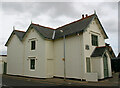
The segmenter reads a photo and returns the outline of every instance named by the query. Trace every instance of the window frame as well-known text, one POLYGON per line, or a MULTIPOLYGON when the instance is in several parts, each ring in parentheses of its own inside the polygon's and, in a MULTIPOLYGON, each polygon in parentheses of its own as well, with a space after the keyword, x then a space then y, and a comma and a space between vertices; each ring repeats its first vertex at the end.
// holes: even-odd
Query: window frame
POLYGON ((35 50, 36 48, 36 41, 35 40, 31 40, 31 50, 35 50))
POLYGON ((92 46, 98 46, 99 45, 98 42, 98 36, 93 34, 91 34, 91 40, 92 46))
POLYGON ((89 73, 91 72, 91 61, 90 57, 86 57, 86 72, 89 73), (89 60, 89 70, 88 67, 88 58, 89 60))
POLYGON ((29 68, 31 71, 35 71, 36 67, 36 62, 35 58, 30 58, 29 67, 29 68), (31 60, 34 60, 34 65, 33 63, 34 67, 32 69, 32 65, 31 60))

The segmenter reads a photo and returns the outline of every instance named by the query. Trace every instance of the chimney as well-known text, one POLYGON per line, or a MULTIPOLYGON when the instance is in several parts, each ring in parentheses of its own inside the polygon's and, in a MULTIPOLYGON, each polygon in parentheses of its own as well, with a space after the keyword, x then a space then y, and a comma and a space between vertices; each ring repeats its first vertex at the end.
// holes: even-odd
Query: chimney
POLYGON ((110 44, 105 43, 106 46, 109 46, 110 44))
POLYGON ((84 14, 82 14, 82 20, 84 18, 84 14))
POLYGON ((86 14, 86 17, 88 17, 88 14, 86 14))

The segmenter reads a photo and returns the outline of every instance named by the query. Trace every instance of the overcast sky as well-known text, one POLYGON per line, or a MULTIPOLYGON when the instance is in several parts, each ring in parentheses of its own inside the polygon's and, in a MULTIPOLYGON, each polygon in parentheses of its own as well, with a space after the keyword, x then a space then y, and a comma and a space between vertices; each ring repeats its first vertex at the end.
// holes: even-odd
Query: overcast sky
POLYGON ((1 2, 0 5, 0 45, 0 54, 6 54, 7 48, 4 46, 11 33, 13 30, 13 26, 15 26, 15 29, 19 30, 26 31, 31 22, 45 26, 56 28, 76 20, 81 19, 81 15, 83 14, 87 14, 90 15, 94 13, 94 9, 95 10, 109 38, 105 41, 111 45, 116 55, 118 54, 118 2, 1 2))

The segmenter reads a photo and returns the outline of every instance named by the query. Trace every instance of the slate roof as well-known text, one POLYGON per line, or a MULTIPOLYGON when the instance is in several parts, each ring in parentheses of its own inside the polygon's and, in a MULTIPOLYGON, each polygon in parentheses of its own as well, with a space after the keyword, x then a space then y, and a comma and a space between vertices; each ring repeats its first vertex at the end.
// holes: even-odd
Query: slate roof
POLYGON ((13 32, 17 35, 20 40, 22 41, 23 37, 25 33, 24 31, 14 30, 13 32))
POLYGON ((57 27, 55 39, 57 39, 63 36, 64 35, 68 36, 69 35, 76 34, 84 31, 84 29, 86 29, 92 20, 94 16, 95 17, 94 13, 93 15, 89 16, 79 20, 75 21, 71 23, 58 28, 57 27), (60 32, 60 30, 63 30, 63 33, 60 32))
MULTIPOLYGON (((62 37, 64 36, 62 35, 68 36, 83 32, 88 27, 92 20, 96 17, 97 18, 99 23, 102 28, 103 32, 105 36, 105 38, 108 38, 99 20, 96 14, 91 14, 93 15, 88 16, 73 22, 60 27, 55 29, 43 26, 42 26, 38 24, 31 23, 28 29, 32 28, 31 27, 35 29, 43 38, 53 40, 52 37, 53 37, 53 33, 55 30, 55 34, 54 39, 58 39, 62 37), (60 30, 64 30, 63 31, 61 34, 60 30)), ((28 30, 26 32, 14 30, 13 32, 18 36, 21 41, 22 41, 28 30)), ((8 43, 4 44, 7 45, 7 44, 8 43)))
POLYGON ((91 53, 91 57, 101 57, 104 53, 107 48, 108 47, 104 46, 102 47, 96 47, 92 54, 91 53))
POLYGON ((29 26, 32 27, 37 30, 38 34, 39 32, 41 36, 42 35, 44 38, 48 39, 52 39, 53 32, 55 29, 42 26, 38 24, 33 24, 33 23, 29 26))
POLYGON ((6 47, 13 34, 16 34, 21 41, 22 41, 23 37, 25 33, 24 31, 14 30, 13 31, 7 41, 5 45, 6 47))

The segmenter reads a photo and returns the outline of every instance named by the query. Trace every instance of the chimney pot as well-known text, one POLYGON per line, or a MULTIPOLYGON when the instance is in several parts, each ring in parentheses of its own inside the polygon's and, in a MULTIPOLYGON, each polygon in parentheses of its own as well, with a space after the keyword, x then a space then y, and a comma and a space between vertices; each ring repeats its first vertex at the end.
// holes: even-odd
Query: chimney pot
POLYGON ((84 18, 84 14, 82 14, 82 20, 84 18))

